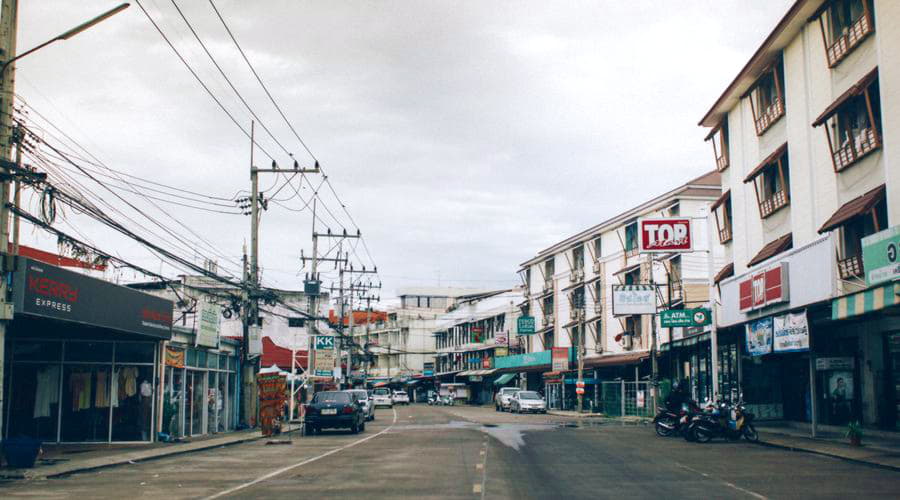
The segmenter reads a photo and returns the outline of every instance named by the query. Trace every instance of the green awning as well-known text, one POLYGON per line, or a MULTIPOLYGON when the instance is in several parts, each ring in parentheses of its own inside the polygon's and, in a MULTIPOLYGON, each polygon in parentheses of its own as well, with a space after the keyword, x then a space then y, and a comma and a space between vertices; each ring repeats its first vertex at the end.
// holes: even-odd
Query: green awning
POLYGON ((832 320, 838 320, 879 310, 893 305, 900 304, 900 283, 889 283, 878 285, 863 291, 837 298, 832 301, 832 320))
POLYGON ((505 373, 507 374, 503 374, 494 381, 494 385, 501 386, 507 383, 513 378, 517 375, 514 373, 505 373))

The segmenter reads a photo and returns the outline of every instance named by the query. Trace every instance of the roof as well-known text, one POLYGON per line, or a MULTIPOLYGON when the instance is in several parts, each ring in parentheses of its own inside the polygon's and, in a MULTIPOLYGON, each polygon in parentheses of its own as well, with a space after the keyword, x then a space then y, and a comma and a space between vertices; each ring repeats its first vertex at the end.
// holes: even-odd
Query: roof
POLYGON ((849 99, 857 95, 862 94, 865 90, 874 80, 878 78, 878 67, 875 68, 869 72, 859 81, 842 94, 820 114, 812 124, 813 128, 824 124, 827 119, 837 112, 838 108, 849 99))
MULTIPOLYGON (((277 345, 268 337, 264 336, 262 339, 262 345, 261 366, 270 366, 275 365, 289 372, 292 368, 291 357, 291 350, 277 345)), ((305 369, 308 365, 308 351, 304 350, 296 350, 298 366, 305 369)))
POLYGON ((452 287, 409 287, 399 289, 396 294, 398 297, 409 296, 452 297, 453 298, 470 295, 475 295, 489 292, 493 290, 481 289, 458 288, 452 287))
POLYGON ((788 233, 767 244, 748 262, 748 266, 753 266, 772 257, 792 248, 792 233, 788 233))
POLYGON ((725 265, 714 277, 714 283, 717 284, 723 280, 734 275, 734 266, 733 262, 725 265))
POLYGON ((807 24, 809 19, 816 13, 825 0, 797 0, 793 4, 741 70, 699 122, 700 126, 712 127, 718 125, 722 120, 724 115, 738 103, 741 97, 750 88, 769 65, 780 53, 782 49, 788 45, 807 24))
POLYGON ((636 218, 645 213, 671 204, 679 198, 690 197, 707 197, 711 200, 721 192, 721 175, 719 171, 713 170, 693 179, 678 187, 591 227, 542 250, 534 257, 522 263, 519 267, 525 267, 537 262, 541 262, 561 250, 566 250, 581 242, 587 242, 596 237, 602 231, 636 218))
POLYGON ((463 303, 451 311, 437 317, 433 331, 442 331, 456 325, 472 322, 511 312, 517 303, 522 301, 524 297, 520 289, 508 290, 477 301, 463 303))
POLYGON ((750 182, 756 177, 761 174, 764 168, 778 159, 781 155, 785 153, 787 149, 787 142, 785 142, 762 161, 744 178, 744 183, 750 182))
POLYGON ((710 207, 710 211, 714 211, 720 206, 728 199, 730 198, 730 189, 724 192, 710 207))
POLYGON ((868 212, 883 199, 885 199, 885 185, 883 184, 850 201, 841 206, 823 225, 818 231, 820 233, 828 232, 842 225, 852 218, 862 215, 868 212))

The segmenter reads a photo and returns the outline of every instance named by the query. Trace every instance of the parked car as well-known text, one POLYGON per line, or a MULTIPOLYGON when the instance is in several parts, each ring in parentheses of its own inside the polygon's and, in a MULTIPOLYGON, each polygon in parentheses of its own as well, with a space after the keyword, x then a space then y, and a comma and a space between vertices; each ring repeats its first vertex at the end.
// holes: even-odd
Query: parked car
POLYGON ((393 408, 393 401, 390 390, 386 388, 377 388, 373 390, 372 399, 373 407, 384 407, 393 408))
POLYGON ((531 391, 519 391, 514 393, 510 400, 510 411, 514 413, 547 413, 547 408, 546 403, 542 397, 537 392, 531 391))
POLYGON ((392 396, 392 400, 393 404, 403 404, 408 405, 410 402, 408 394, 404 391, 394 391, 392 396))
POLYGON ((355 434, 365 430, 365 415, 361 406, 352 394, 346 391, 324 391, 315 394, 311 403, 307 405, 305 416, 305 431, 308 436, 327 428, 346 428, 355 434))
POLYGON ((356 398, 356 399, 363 408, 364 413, 366 416, 366 421, 371 421, 375 419, 374 405, 369 396, 368 392, 363 389, 354 389, 346 391, 356 398))
POLYGON ((495 396, 495 411, 505 411, 509 410, 510 406, 510 400, 515 393, 522 390, 516 387, 505 387, 501 388, 495 396))

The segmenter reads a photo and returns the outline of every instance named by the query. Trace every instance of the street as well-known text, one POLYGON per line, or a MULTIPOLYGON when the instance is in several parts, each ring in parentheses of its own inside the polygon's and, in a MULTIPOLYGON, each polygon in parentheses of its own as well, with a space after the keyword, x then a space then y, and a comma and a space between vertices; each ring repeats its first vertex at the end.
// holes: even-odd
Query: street
POLYGON ((295 438, 292 445, 265 445, 265 440, 41 481, 9 483, 0 487, 0 495, 6 498, 120 498, 127 496, 166 498, 584 498, 596 497, 623 498, 794 498, 798 497, 843 498, 854 496, 893 498, 900 496, 900 476, 897 472, 810 454, 749 444, 717 441, 704 445, 688 443, 679 438, 658 438, 649 426, 585 420, 581 423, 567 417, 497 413, 490 407, 436 407, 415 405, 380 410, 362 435, 333 431, 317 436, 295 438))

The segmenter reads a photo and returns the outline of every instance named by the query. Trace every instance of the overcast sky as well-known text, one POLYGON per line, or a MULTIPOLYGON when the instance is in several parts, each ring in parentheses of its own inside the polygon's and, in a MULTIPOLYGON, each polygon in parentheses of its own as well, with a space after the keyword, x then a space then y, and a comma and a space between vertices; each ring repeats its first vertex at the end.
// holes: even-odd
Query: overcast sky
MULTIPOLYGON (((421 2, 216 0, 217 6, 292 123, 320 161, 364 236, 384 283, 383 297, 392 296, 398 287, 446 285, 492 288, 516 284, 518 264, 555 242, 714 168, 711 148, 697 122, 787 10, 792 0, 529 2, 469 1, 421 2)), ((249 141, 202 89, 159 35, 135 2, 131 8, 84 33, 31 54, 17 65, 17 94, 112 168, 192 191, 227 198, 249 186, 249 141)), ((311 213, 304 203, 286 187, 262 217, 261 258, 265 283, 284 288, 301 288, 299 252, 310 255, 311 213)), ((177 2, 232 81, 271 131, 304 167, 312 163, 256 83, 206 0, 181 0, 177 2)), ((133 193, 123 196, 178 232, 198 249, 195 260, 213 252, 198 243, 200 236, 235 262, 249 233, 249 218, 157 203, 198 235, 192 235, 133 193)), ((112 0, 43 0, 20 3, 18 51, 31 47, 117 4, 112 0)), ((225 106, 248 128, 251 118, 202 51, 169 0, 141 0, 147 10, 225 106)), ((136 245, 70 212, 58 228, 74 227, 103 249, 170 275, 178 273, 136 245)), ((326 186, 319 192, 335 219, 320 207, 320 231, 353 227, 326 186)), ((23 239, 53 252, 57 241, 25 227, 23 239)), ((291 160, 258 128, 259 143, 285 167, 291 160)), ((123 203, 87 179, 83 185, 121 207, 123 203)), ((284 179, 263 176, 260 187, 280 186, 284 179)), ((359 245, 353 258, 371 266, 367 252, 359 245)), ((38 128, 48 125, 32 112, 28 118, 38 128)), ((257 150, 257 166, 267 167, 269 161, 257 150)), ((26 195, 26 207, 36 211, 36 198, 26 195)), ((313 189, 305 183, 300 196, 308 199, 313 189)), ((134 222, 148 225, 133 211, 134 222)), ((322 177, 310 176, 313 187, 322 177)))

